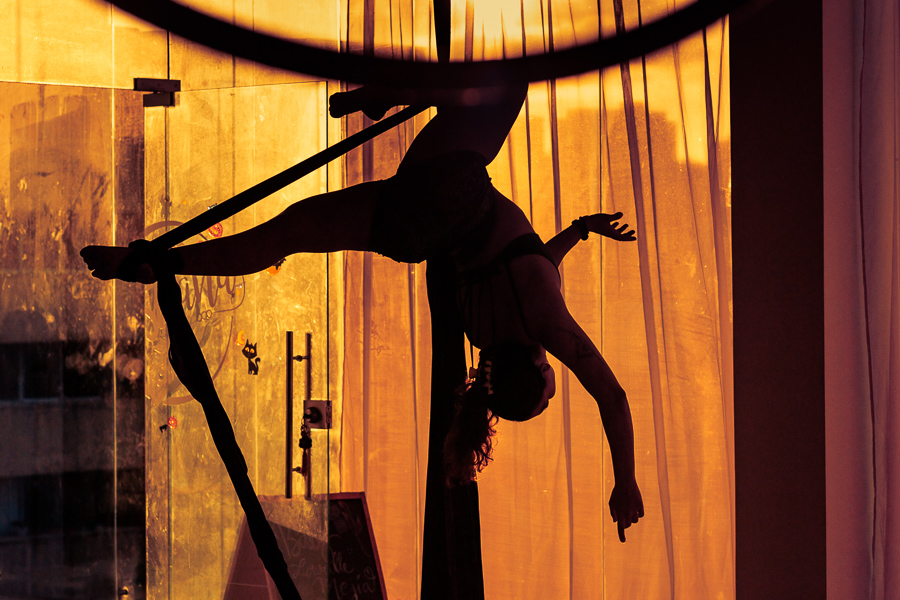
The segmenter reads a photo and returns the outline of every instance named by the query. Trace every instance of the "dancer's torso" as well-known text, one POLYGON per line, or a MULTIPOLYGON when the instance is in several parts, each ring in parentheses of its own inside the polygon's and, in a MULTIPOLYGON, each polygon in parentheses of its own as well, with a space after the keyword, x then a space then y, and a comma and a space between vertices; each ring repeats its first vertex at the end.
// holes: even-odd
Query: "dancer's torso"
POLYGON ((467 337, 478 349, 497 344, 511 342, 529 344, 539 343, 534 334, 534 323, 529 327, 527 315, 531 306, 540 299, 532 297, 545 283, 549 273, 554 273, 551 285, 559 285, 558 273, 546 268, 548 264, 555 265, 522 211, 500 193, 495 191, 496 204, 494 225, 480 248, 467 255, 464 261, 457 260, 457 303, 463 319, 467 337))

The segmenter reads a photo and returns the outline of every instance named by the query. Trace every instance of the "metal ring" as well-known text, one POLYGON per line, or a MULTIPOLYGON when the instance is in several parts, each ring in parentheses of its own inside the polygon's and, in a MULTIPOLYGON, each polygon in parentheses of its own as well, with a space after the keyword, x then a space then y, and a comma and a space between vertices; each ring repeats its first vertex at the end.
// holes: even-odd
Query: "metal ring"
POLYGON ((113 5, 156 26, 219 51, 290 71, 358 83, 370 83, 398 87, 441 89, 461 89, 546 80, 573 75, 621 63, 667 46, 721 19, 748 0, 700 0, 661 19, 620 35, 575 47, 544 54, 520 58, 462 63, 439 63, 403 61, 336 52, 255 32, 220 20, 169 0, 107 0, 113 5))

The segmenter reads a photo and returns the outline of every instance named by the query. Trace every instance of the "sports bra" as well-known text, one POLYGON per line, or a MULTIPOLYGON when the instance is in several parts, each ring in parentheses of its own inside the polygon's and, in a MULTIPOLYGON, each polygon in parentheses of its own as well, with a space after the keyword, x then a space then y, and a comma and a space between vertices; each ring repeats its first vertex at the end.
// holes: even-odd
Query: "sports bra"
POLYGON ((515 238, 486 265, 457 273, 456 292, 457 305, 463 320, 466 335, 476 348, 488 333, 492 342, 496 343, 496 321, 506 315, 517 314, 523 334, 530 339, 534 339, 528 331, 516 283, 508 264, 515 258, 528 255, 539 255, 545 258, 558 269, 556 262, 540 238, 536 233, 528 233, 515 238), (514 303, 518 313, 514 313, 509 308, 514 303))

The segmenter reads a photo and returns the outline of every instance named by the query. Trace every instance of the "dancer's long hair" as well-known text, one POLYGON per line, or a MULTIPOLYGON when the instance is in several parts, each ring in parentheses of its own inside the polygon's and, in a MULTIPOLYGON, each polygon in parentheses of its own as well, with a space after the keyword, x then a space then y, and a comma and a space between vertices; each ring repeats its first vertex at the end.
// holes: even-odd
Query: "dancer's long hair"
POLYGON ((505 344, 486 348, 480 352, 479 364, 475 378, 458 390, 453 421, 444 444, 444 465, 447 486, 451 487, 471 482, 492 461, 493 437, 496 432, 495 426, 499 418, 516 421, 525 421, 534 413, 536 405, 541 401, 546 383, 540 368, 534 363, 539 347, 521 344, 505 344))

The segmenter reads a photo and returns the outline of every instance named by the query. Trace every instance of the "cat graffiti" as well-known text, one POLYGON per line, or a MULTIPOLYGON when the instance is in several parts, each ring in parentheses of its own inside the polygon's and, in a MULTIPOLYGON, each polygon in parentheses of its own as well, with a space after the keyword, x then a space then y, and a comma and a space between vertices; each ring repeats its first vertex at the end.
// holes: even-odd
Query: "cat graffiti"
POLYGON ((251 344, 248 339, 241 353, 248 359, 248 374, 253 375, 259 375, 259 361, 262 359, 257 356, 257 344, 251 344))

